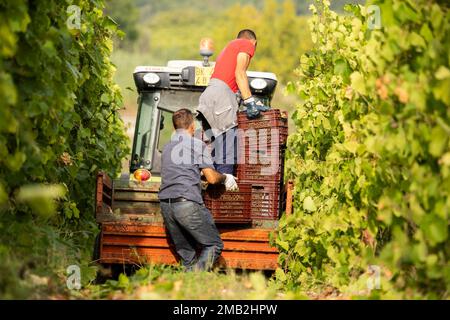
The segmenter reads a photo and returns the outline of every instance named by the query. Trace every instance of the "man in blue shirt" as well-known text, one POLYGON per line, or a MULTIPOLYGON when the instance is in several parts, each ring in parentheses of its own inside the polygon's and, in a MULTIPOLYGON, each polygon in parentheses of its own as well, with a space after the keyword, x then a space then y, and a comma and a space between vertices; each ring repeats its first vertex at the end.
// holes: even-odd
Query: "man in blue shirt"
POLYGON ((159 195, 164 222, 183 264, 187 270, 210 270, 220 255, 223 248, 223 244, 211 214, 204 205, 201 193, 201 173, 211 185, 224 183, 227 190, 237 190, 236 178, 229 174, 222 174, 214 170, 213 161, 204 142, 193 137, 195 130, 195 124, 192 112, 187 109, 180 109, 173 114, 172 121, 176 131, 173 135, 170 142, 164 146, 161 160, 161 185, 159 195), (197 259, 196 250, 198 244, 202 249, 197 259))

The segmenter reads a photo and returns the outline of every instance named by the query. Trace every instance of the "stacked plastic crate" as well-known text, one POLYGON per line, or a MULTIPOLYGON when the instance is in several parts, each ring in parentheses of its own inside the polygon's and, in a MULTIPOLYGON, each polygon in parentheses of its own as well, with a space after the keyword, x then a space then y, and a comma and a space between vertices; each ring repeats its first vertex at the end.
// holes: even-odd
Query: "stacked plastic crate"
POLYGON ((216 223, 251 223, 251 186, 247 184, 238 183, 239 190, 235 191, 226 191, 223 185, 218 186, 214 185, 210 185, 207 190, 203 194, 203 198, 206 206, 211 212, 216 223))
POLYGON ((258 119, 248 120, 245 113, 238 113, 238 163, 236 168, 239 190, 226 192, 223 186, 209 186, 203 196, 205 204, 210 210, 216 222, 221 223, 248 223, 254 220, 277 220, 283 207, 282 198, 285 147, 288 133, 287 113, 274 109, 263 113, 258 119))
POLYGON ((286 112, 282 112, 277 109, 273 109, 263 113, 260 118, 253 120, 248 120, 245 113, 238 113, 238 119, 239 137, 238 148, 240 156, 237 167, 237 175, 238 181, 242 184, 251 186, 251 200, 250 217, 252 220, 259 219, 264 219, 273 220, 278 219, 280 213, 284 205, 282 201, 284 164, 284 157, 288 132, 288 117, 286 112))

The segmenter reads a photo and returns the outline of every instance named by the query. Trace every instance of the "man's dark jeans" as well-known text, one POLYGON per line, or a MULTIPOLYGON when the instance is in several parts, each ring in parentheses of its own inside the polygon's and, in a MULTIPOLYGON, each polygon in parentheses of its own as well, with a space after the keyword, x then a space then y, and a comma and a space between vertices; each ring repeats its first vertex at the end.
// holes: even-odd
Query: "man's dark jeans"
POLYGON ((212 155, 214 159, 215 170, 223 174, 234 174, 235 165, 237 162, 237 126, 218 136, 214 141, 214 148, 212 151, 212 155))
POLYGON ((175 246, 176 251, 181 258, 183 264, 187 270, 210 270, 222 252, 223 244, 211 214, 205 206, 192 201, 174 202, 173 203, 161 202, 161 209, 165 224, 175 246), (201 248, 201 252, 196 260, 196 248, 198 243, 201 248))

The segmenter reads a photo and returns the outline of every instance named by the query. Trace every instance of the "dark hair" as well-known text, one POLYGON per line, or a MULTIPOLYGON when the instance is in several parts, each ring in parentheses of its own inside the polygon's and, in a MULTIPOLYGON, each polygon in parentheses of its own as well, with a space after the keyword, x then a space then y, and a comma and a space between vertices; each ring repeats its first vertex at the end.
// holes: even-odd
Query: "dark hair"
POLYGON ((248 29, 244 29, 240 31, 237 36, 238 39, 242 38, 250 40, 257 40, 256 35, 253 30, 248 29))
POLYGON ((191 124, 192 124, 194 120, 192 112, 188 109, 185 108, 175 111, 172 117, 172 122, 175 129, 188 129, 191 124))

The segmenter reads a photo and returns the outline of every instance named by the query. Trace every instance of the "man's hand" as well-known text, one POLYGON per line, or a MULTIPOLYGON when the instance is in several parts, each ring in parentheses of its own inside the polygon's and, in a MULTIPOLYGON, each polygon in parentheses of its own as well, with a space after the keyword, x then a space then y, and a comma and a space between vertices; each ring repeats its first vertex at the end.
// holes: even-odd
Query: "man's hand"
POLYGON ((269 106, 265 106, 261 101, 260 101, 256 102, 256 103, 258 111, 263 112, 267 111, 271 108, 269 106))
POLYGON ((244 101, 244 106, 246 107, 245 111, 248 119, 255 119, 259 117, 260 113, 260 112, 257 107, 255 100, 253 97, 251 97, 245 100, 244 101))
POLYGON ((236 191, 239 189, 236 181, 237 179, 237 178, 230 174, 224 174, 226 178, 225 177, 225 182, 224 182, 226 190, 229 191, 236 191))
POLYGON ((244 106, 246 106, 246 111, 248 120, 249 119, 255 119, 259 117, 260 116, 260 112, 264 112, 269 110, 270 108, 264 105, 260 101, 256 102, 254 98, 252 97, 251 97, 245 100, 244 101, 244 106))

